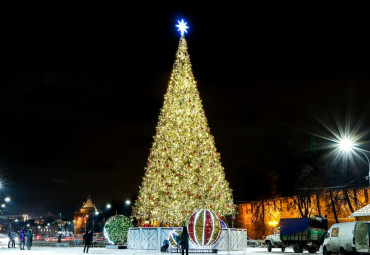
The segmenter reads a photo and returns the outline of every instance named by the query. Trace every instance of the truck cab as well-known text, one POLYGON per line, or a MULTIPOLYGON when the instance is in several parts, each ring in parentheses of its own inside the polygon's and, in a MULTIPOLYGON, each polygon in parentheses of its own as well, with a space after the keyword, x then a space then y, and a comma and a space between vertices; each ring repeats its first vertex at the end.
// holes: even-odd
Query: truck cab
POLYGON ((280 237, 280 227, 276 227, 278 228, 275 228, 274 233, 271 235, 266 236, 265 240, 265 244, 267 245, 268 252, 271 252, 271 249, 274 247, 281 247, 282 243, 280 237))

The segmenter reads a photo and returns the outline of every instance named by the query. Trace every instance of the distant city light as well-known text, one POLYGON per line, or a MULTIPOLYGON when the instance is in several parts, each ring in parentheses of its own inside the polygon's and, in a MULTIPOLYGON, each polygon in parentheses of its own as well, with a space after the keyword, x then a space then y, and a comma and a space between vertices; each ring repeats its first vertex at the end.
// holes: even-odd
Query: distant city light
POLYGON ((1 207, 4 208, 5 208, 6 205, 5 204, 1 204, 1 207))
POLYGON ((18 219, 15 219, 15 222, 18 222, 18 219))
POLYGON ((126 205, 130 205, 131 203, 131 201, 127 199, 125 202, 126 205))
POLYGON ((6 201, 4 202, 10 202, 11 201, 10 197, 6 197, 4 200, 6 201))
POLYGON ((100 213, 97 211, 95 211, 95 215, 98 215, 100 213))
POLYGON ((106 206, 109 210, 111 208, 111 204, 107 204, 106 206))
POLYGON ((27 224, 27 227, 30 227, 30 224, 27 224))

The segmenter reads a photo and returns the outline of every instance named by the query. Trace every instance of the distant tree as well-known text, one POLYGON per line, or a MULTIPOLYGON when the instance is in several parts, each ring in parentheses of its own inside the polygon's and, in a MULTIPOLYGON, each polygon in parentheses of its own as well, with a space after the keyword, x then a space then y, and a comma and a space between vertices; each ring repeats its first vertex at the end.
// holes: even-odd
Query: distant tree
POLYGON ((295 196, 293 196, 293 203, 297 206, 300 213, 301 217, 310 217, 313 211, 314 206, 311 203, 311 198, 313 195, 317 195, 317 188, 321 188, 319 177, 316 172, 317 170, 312 166, 308 164, 303 164, 298 170, 295 176, 295 196))
POLYGON ((256 232, 256 236, 263 238, 266 236, 265 214, 266 213, 265 206, 265 201, 262 195, 262 199, 252 204, 253 208, 253 213, 252 222, 255 227, 254 231, 256 232))

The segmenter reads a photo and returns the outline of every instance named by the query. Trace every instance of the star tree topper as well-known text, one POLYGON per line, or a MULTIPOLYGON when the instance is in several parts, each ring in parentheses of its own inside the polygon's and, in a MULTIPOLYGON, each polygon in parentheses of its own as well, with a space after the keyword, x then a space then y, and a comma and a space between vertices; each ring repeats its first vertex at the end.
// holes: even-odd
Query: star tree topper
POLYGON ((182 32, 181 33, 181 37, 182 35, 183 37, 184 33, 187 33, 187 29, 190 28, 186 25, 187 23, 188 22, 184 22, 183 18, 180 23, 179 19, 178 22, 179 24, 175 26, 178 27, 178 31, 182 32))

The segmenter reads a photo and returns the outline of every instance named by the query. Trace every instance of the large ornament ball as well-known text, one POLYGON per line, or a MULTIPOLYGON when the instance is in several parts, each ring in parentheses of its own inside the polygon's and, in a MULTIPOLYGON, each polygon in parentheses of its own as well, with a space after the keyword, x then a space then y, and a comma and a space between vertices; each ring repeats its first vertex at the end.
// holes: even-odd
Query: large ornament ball
POLYGON ((124 245, 127 243, 128 233, 130 227, 133 227, 131 220, 127 217, 123 215, 117 215, 110 217, 107 221, 104 226, 104 235, 107 240, 112 244, 117 245, 124 245))
POLYGON ((168 238, 169 240, 170 245, 174 248, 179 248, 180 246, 177 240, 180 235, 181 235, 182 231, 178 230, 172 230, 169 234, 168 238))
POLYGON ((221 234, 222 230, 222 226, 220 220, 217 215, 213 212, 209 210, 205 209, 201 209, 192 214, 189 219, 188 224, 188 231, 191 242, 201 247, 210 246, 217 242, 221 234))

